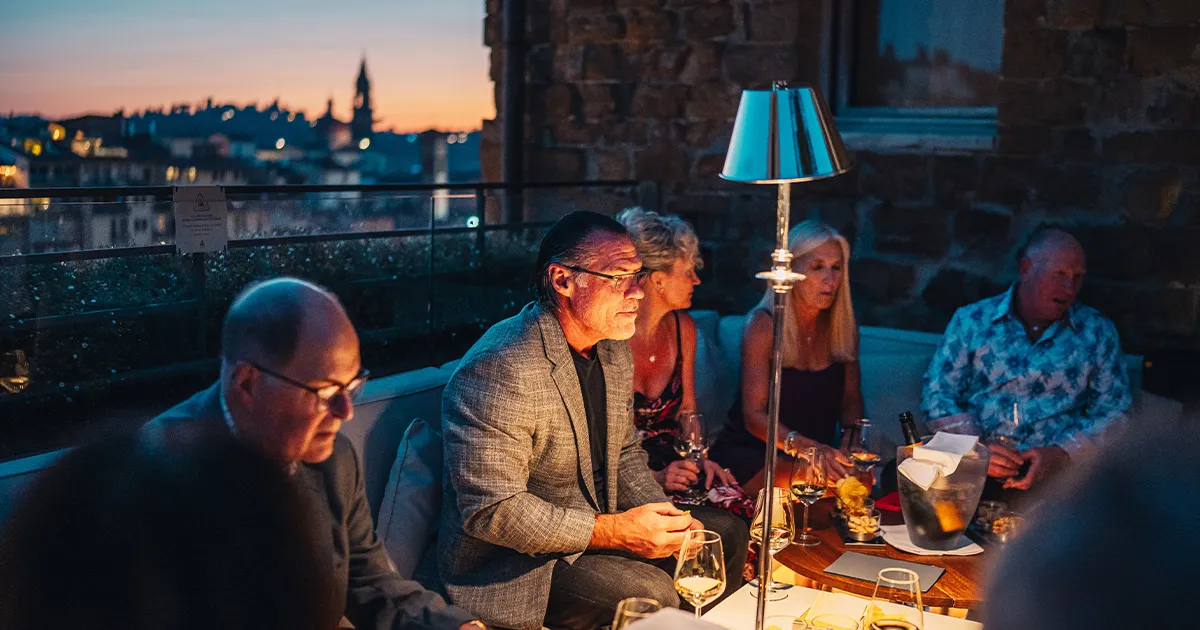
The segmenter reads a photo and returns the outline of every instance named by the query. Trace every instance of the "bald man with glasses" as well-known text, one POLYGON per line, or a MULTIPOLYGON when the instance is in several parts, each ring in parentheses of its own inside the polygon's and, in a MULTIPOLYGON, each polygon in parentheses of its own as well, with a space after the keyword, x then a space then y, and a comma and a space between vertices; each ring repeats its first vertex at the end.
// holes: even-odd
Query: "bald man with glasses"
POLYGON ((176 427, 208 426, 215 431, 228 431, 287 468, 311 497, 332 533, 330 556, 339 596, 344 598, 344 616, 358 629, 430 628, 451 630, 484 627, 472 614, 446 604, 441 597, 398 575, 379 540, 375 537, 359 457, 348 439, 338 434, 342 424, 352 418, 354 401, 362 391, 369 373, 361 366, 358 337, 341 304, 331 292, 295 278, 280 278, 247 287, 234 301, 224 321, 220 381, 154 419, 142 431, 170 431, 176 427))

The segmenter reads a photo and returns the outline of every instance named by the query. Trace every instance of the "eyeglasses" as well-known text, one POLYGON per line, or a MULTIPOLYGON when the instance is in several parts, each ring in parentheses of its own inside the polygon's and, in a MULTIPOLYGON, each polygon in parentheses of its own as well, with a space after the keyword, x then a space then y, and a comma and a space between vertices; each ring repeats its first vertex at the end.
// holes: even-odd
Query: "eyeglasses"
POLYGON ((333 381, 330 385, 315 387, 295 380, 252 361, 244 361, 250 365, 270 376, 315 395, 319 406, 328 408, 336 397, 344 394, 349 403, 354 403, 361 394, 369 377, 369 371, 364 368, 350 382, 343 384, 333 381))
POLYGON ((568 265, 559 265, 565 268, 574 271, 584 273, 606 279, 610 282, 613 289, 624 292, 629 289, 633 283, 641 284, 652 272, 652 271, 644 267, 635 272, 615 275, 602 273, 579 267, 568 265))

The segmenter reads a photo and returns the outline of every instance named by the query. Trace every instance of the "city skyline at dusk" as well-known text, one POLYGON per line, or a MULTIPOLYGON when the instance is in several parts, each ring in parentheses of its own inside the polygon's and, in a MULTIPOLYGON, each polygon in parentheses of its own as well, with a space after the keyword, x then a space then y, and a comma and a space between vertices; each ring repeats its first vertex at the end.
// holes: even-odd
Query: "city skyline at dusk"
POLYGON ((11 62, 0 65, 0 113, 36 114, 53 119, 89 113, 110 114, 122 108, 128 113, 176 104, 227 103, 264 107, 278 98, 280 105, 314 118, 324 113, 327 99, 333 97, 335 115, 348 121, 360 59, 366 55, 377 128, 408 132, 428 129, 473 130, 495 114, 487 48, 482 45, 483 0, 358 0, 340 3, 304 0, 239 3, 234 0, 212 0, 202 8, 141 0, 93 3, 82 0, 49 0, 41 3, 25 3, 9 8, 0 35, 0 55, 11 62))

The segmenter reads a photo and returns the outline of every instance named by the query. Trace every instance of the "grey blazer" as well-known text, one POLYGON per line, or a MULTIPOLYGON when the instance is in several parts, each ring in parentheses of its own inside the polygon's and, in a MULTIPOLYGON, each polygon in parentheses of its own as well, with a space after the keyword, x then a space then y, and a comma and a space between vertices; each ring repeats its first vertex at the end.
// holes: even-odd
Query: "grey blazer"
MULTIPOLYGON (((438 594, 424 589, 419 583, 403 579, 394 569, 381 542, 376 538, 365 491, 361 463, 358 455, 348 438, 338 434, 332 456, 323 462, 299 466, 295 476, 303 491, 315 502, 314 516, 323 520, 322 529, 330 532, 330 547, 335 583, 342 588, 335 595, 344 602, 344 614, 359 630, 455 630, 476 617, 459 608, 448 606, 438 594)), ((142 432, 167 431, 178 425, 191 426, 218 432, 229 432, 220 407, 218 386, 214 385, 165 412, 143 427, 142 432)))
MULTIPOLYGON (((572 563, 588 547, 599 508, 593 481, 588 427, 580 383, 561 325, 552 313, 532 303, 515 316, 496 324, 468 351, 444 390, 441 413, 446 467, 438 555, 440 573, 452 602, 479 616, 486 624, 519 630, 540 628, 547 606, 554 563, 561 559, 572 563)), ((622 511, 648 503, 668 500, 653 477, 632 420, 632 355, 626 342, 602 340, 596 347, 605 378, 608 422, 606 504, 613 511, 622 511)))

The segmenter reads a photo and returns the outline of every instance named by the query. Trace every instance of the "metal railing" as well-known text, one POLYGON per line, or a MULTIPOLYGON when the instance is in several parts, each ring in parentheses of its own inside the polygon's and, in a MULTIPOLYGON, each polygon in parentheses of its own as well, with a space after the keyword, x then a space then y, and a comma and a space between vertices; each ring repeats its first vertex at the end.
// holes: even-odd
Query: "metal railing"
MULTIPOLYGON (((391 363, 391 369, 372 369, 377 374, 436 364, 454 357, 492 322, 525 302, 524 287, 540 235, 556 216, 580 206, 612 212, 639 201, 636 181, 523 183, 526 222, 492 223, 509 185, 494 183, 298 186, 225 186, 227 197, 261 209, 274 203, 325 200, 344 192, 367 196, 353 202, 379 201, 372 197, 416 199, 428 214, 425 226, 256 235, 229 239, 224 253, 177 254, 174 243, 0 255, 0 300, 7 300, 9 290, 24 294, 0 309, 0 352, 21 349, 35 361, 54 361, 66 376, 49 379, 46 374, 60 372, 43 365, 24 391, 0 395, 0 416, 19 405, 32 412, 47 400, 59 405, 112 390, 176 378, 215 373, 219 323, 228 299, 241 287, 241 278, 272 276, 280 259, 283 273, 303 274, 306 263, 336 268, 337 258, 349 250, 367 263, 344 269, 343 276, 325 270, 323 283, 342 296, 351 312, 385 311, 374 325, 359 325, 365 359, 391 363), (92 293, 76 299, 74 285, 66 297, 42 300, 45 293, 63 294, 68 289, 49 276, 105 265, 127 265, 112 273, 119 282, 139 275, 142 265, 171 280, 160 298, 91 307, 89 303, 104 303, 104 281, 92 282, 92 293), (70 356, 82 363, 87 338, 115 331, 107 352, 116 352, 123 329, 137 350, 155 342, 175 342, 182 348, 171 360, 125 365, 114 355, 111 370, 76 370, 70 356), (434 199, 449 192, 477 223, 448 225, 434 217, 434 199), (380 244, 388 262, 372 270, 369 256, 356 249, 380 244)), ((83 204, 123 204, 128 199, 155 200, 169 208, 172 186, 102 188, 0 189, 0 200, 57 200, 83 204)), ((0 451, 0 459, 40 449, 36 446, 0 451)), ((13 428, 0 420, 0 434, 10 438, 13 428)), ((22 218, 0 217, 13 223, 22 218)))

